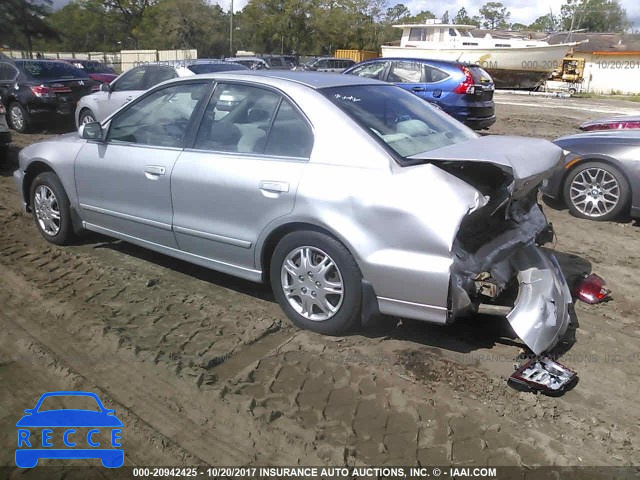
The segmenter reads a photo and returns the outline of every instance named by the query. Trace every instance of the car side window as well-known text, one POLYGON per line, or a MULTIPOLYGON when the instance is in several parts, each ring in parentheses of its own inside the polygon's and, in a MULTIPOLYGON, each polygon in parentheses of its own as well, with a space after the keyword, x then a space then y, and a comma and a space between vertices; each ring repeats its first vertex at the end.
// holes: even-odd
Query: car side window
POLYGON ((208 86, 206 82, 171 85, 156 91, 142 98, 129 106, 112 119, 107 137, 107 142, 124 142, 142 145, 151 145, 165 147, 182 147, 189 122, 197 104, 207 90, 208 86))
POLYGON ((315 66, 318 68, 328 68, 328 60, 321 60, 317 62, 315 66))
POLYGON ((394 83, 420 83, 422 80, 423 64, 418 62, 404 61, 393 61, 386 81, 394 83))
POLYGON ((383 62, 374 62, 360 66, 351 71, 350 74, 355 75, 361 77, 382 80, 385 69, 388 64, 388 62, 381 61, 383 62))
POLYGON ((270 90, 241 84, 232 84, 218 83, 213 95, 205 111, 196 139, 194 148, 199 149, 226 152, 263 154, 268 131, 282 96, 270 90))
POLYGON ((0 62, 0 81, 13 81, 17 77, 19 72, 14 66, 9 63, 4 62, 0 62))
POLYGON ((146 67, 142 66, 141 67, 137 67, 130 70, 117 79, 113 85, 113 91, 145 90, 144 83, 144 78, 146 71, 146 67))
POLYGON ((425 64, 425 83, 432 83, 439 82, 449 77, 447 73, 437 68, 432 67, 425 64))
POLYGON ((283 99, 280 105, 276 116, 267 138, 266 145, 264 153, 268 155, 304 158, 308 158, 311 153, 313 145, 313 134, 308 124, 298 111, 293 107, 289 101, 283 99))
POLYGON ((164 81, 177 77, 177 73, 175 69, 170 67, 158 66, 149 66, 145 75, 144 80, 144 89, 147 90, 164 81))

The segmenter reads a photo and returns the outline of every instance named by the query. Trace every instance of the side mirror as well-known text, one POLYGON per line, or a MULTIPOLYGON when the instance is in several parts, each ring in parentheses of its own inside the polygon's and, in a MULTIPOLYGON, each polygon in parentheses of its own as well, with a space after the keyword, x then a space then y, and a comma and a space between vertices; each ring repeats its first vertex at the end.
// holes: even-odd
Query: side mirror
POLYGON ((109 83, 102 83, 100 86, 100 91, 105 92, 109 92, 111 91, 109 83))
POLYGON ((102 140, 103 135, 103 131, 100 122, 93 122, 80 125, 78 132, 81 138, 89 140, 102 140))

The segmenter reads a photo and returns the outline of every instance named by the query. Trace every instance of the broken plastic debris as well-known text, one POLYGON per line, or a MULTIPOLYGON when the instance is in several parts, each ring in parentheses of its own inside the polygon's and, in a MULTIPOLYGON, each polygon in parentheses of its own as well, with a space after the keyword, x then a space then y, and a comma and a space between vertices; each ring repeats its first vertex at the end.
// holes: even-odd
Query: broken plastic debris
POLYGON ((596 304, 606 299, 610 294, 612 290, 605 288, 606 282, 602 278, 595 274, 590 274, 578 283, 573 292, 574 297, 588 304, 596 304))
POLYGON ((508 384, 517 390, 535 392, 540 392, 547 395, 558 395, 562 393, 571 385, 577 377, 577 373, 569 368, 544 356, 539 356, 528 361, 517 369, 508 379, 508 384))

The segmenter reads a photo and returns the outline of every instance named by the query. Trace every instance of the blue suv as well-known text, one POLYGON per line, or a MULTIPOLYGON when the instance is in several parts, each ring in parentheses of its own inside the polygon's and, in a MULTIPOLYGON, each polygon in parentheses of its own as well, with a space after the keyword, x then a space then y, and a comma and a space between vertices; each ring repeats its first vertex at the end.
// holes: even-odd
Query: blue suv
POLYGON ((496 122, 493 96, 495 87, 492 78, 479 66, 450 61, 412 58, 389 58, 385 57, 362 62, 344 71, 344 73, 368 78, 372 78, 392 83, 412 92, 427 101, 435 104, 457 120, 476 130, 486 129, 496 122))

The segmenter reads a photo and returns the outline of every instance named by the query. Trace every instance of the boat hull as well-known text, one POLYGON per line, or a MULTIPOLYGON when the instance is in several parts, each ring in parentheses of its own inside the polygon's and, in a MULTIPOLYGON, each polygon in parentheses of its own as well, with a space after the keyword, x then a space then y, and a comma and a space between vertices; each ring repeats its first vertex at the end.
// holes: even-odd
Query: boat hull
POLYGON ((575 44, 566 44, 550 45, 516 48, 491 48, 470 46, 462 48, 429 48, 413 46, 382 46, 382 57, 408 57, 456 61, 469 64, 477 64, 487 71, 493 78, 497 88, 534 88, 546 80, 551 72, 562 65, 562 60, 575 44))

